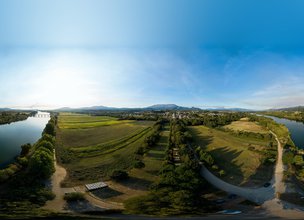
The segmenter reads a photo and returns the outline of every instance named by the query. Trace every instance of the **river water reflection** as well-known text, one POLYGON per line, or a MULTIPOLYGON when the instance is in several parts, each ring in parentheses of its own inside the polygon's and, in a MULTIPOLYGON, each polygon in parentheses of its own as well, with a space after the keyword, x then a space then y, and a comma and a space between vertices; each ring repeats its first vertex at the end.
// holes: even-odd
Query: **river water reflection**
POLYGON ((49 114, 47 113, 38 112, 36 116, 30 117, 26 120, 4 125, 0 125, 0 169, 6 165, 11 162, 14 158, 20 154, 21 150, 21 145, 28 143, 34 144, 41 136, 43 130, 49 119, 49 114))

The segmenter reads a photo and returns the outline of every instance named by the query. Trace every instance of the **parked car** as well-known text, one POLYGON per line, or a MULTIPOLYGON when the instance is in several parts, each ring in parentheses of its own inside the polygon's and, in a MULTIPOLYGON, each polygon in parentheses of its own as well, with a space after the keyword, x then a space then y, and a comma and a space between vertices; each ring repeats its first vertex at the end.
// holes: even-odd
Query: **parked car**
POLYGON ((237 195, 235 194, 229 194, 228 197, 228 199, 233 199, 237 198, 237 195))
POLYGON ((225 203, 226 201, 223 199, 217 199, 215 202, 215 204, 219 204, 217 205, 225 203))
POLYGON ((240 214, 243 212, 239 210, 224 210, 217 212, 220 214, 224 214, 233 215, 240 214))

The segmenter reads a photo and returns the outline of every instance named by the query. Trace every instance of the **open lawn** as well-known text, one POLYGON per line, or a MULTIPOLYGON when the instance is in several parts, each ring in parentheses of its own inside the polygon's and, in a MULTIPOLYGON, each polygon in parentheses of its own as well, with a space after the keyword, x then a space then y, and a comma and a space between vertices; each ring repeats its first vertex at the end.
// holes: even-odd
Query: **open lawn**
POLYGON ((223 179, 233 184, 242 185, 260 185, 270 180, 272 176, 273 169, 273 165, 263 165, 261 162, 264 156, 257 151, 261 151, 267 147, 269 143, 262 139, 250 139, 243 137, 237 137, 232 135, 227 132, 209 128, 204 126, 191 126, 190 130, 194 136, 195 143, 210 153, 214 158, 219 168, 225 170, 226 175, 222 176, 223 179))
POLYGON ((58 159, 68 171, 68 176, 64 183, 65 186, 70 186, 93 182, 101 179, 108 179, 112 171, 118 169, 128 170, 132 167, 136 157, 135 153, 142 144, 146 136, 148 136, 152 129, 151 128, 154 122, 144 121, 120 121, 111 117, 70 114, 65 113, 59 115, 58 121, 57 134, 56 133, 58 159), (100 126, 99 122, 111 122, 106 126, 100 126), (90 124, 90 126, 80 126, 76 128, 76 124, 90 124), (94 122, 96 127, 91 127, 94 122), (118 123, 111 123, 113 121, 118 123))
POLYGON ((258 124, 257 122, 251 122, 246 118, 242 118, 241 120, 232 122, 231 124, 224 126, 224 128, 227 128, 236 131, 242 131, 258 133, 263 133, 261 134, 269 133, 266 129, 259 125, 258 124))

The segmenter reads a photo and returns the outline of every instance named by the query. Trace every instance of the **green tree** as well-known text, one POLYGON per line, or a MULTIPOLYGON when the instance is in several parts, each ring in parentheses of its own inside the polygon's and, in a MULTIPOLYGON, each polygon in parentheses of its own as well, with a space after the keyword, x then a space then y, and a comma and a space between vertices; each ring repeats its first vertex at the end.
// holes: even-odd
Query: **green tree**
POLYGON ((283 163, 286 164, 292 164, 293 163, 294 155, 292 152, 287 152, 286 153, 285 152, 283 156, 282 160, 283 158, 283 163))
POLYGON ((30 159, 29 163, 29 167, 28 171, 30 174, 39 178, 40 177, 44 179, 51 177, 55 170, 54 163, 53 155, 48 153, 48 152, 40 150, 37 150, 30 159))
POLYGON ((38 148, 43 147, 51 151, 51 153, 54 149, 54 146, 51 142, 47 141, 43 140, 45 141, 40 142, 38 148))
POLYGON ((304 164, 303 156, 301 155, 296 155, 293 159, 293 163, 298 166, 303 166, 304 164))
POLYGON ((20 155, 22 156, 26 156, 28 154, 31 147, 31 144, 29 143, 22 145, 21 148, 22 149, 20 155))
POLYGON ((53 122, 52 124, 51 120, 46 126, 43 132, 45 134, 52 135, 50 136, 55 136, 56 132, 55 134, 55 127, 53 122))
POLYGON ((55 144, 55 140, 54 136, 52 136, 48 134, 43 134, 42 139, 41 137, 40 141, 47 141, 53 144, 54 146, 55 144))
POLYGON ((191 191, 187 190, 179 190, 181 191, 172 192, 170 195, 171 200, 172 202, 172 206, 176 211, 181 213, 192 212, 195 208, 195 200, 196 202, 195 196, 191 191))
POLYGON ((137 160, 136 162, 135 160, 134 167, 135 168, 136 168, 140 169, 145 167, 145 163, 139 160, 137 160))
POLYGON ((111 175, 111 177, 110 175, 111 179, 118 181, 124 180, 128 178, 129 176, 127 172, 123 170, 114 170, 111 175))

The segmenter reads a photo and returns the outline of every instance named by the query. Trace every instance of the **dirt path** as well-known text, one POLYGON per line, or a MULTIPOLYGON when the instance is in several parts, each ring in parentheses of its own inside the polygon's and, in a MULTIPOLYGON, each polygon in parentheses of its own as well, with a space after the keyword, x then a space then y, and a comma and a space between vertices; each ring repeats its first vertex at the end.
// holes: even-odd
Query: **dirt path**
POLYGON ((277 159, 274 176, 274 184, 276 196, 279 193, 284 193, 286 189, 286 186, 283 180, 284 176, 284 166, 282 158, 283 158, 283 148, 276 134, 271 131, 272 134, 274 135, 278 145, 278 148, 277 153, 278 151, 277 159))
POLYGON ((56 196, 54 200, 48 201, 47 202, 45 206, 42 208, 46 209, 59 212, 63 212, 66 203, 64 199, 63 198, 65 193, 67 192, 71 192, 72 189, 70 188, 61 188, 61 187, 60 183, 63 181, 66 176, 67 173, 65 169, 59 165, 57 163, 55 155, 55 150, 54 152, 54 158, 55 172, 51 178, 51 187, 53 192, 56 196))
POLYGON ((273 199, 265 202, 262 206, 263 207, 267 210, 268 214, 272 216, 276 216, 284 218, 295 219, 304 219, 304 214, 303 207, 286 202, 279 199, 279 194, 285 193, 286 189, 286 185, 283 179, 284 177, 284 165, 282 160, 283 156, 283 148, 281 144, 276 135, 272 132, 271 132, 275 137, 278 143, 278 153, 277 162, 275 170, 275 174, 274 176, 275 182, 274 187, 275 185, 275 190, 276 198, 273 199))
MULTIPOLYGON (((64 195, 67 193, 76 192, 80 192, 85 194, 85 197, 92 205, 102 209, 123 209, 123 204, 119 203, 104 201, 98 198, 92 194, 86 191, 85 186, 81 186, 70 188, 62 188, 61 186, 61 182, 63 181, 67 174, 66 170, 56 162, 56 157, 54 156, 55 173, 52 175, 50 184, 52 189, 52 192, 56 195, 55 199, 48 201, 47 202, 43 208, 44 209, 46 209, 57 212, 69 212, 66 207, 67 203, 64 199, 64 195)), ((54 150, 54 155, 55 155, 55 151, 54 150)))

